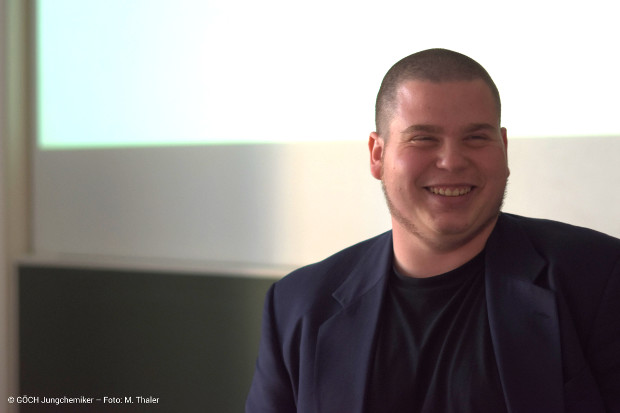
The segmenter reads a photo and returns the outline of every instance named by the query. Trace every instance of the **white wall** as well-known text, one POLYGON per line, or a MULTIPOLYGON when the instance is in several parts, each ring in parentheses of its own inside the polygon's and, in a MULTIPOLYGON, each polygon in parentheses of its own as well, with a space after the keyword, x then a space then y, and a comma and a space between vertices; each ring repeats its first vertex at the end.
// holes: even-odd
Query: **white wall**
POLYGON ((39 253, 69 253, 237 262, 284 265, 296 265, 322 257, 352 242, 387 229, 389 224, 378 183, 370 177, 367 165, 366 143, 341 143, 211 146, 37 152, 35 178, 35 251, 39 253), (373 213, 374 217, 367 217, 364 211, 373 213))
POLYGON ((620 178, 620 170, 617 159, 620 154, 620 137, 586 137, 588 138, 548 139, 532 139, 514 140, 509 143, 509 162, 512 173, 510 177, 505 210, 525 215, 554 219, 592 228, 620 238, 620 192, 615 187, 620 178))

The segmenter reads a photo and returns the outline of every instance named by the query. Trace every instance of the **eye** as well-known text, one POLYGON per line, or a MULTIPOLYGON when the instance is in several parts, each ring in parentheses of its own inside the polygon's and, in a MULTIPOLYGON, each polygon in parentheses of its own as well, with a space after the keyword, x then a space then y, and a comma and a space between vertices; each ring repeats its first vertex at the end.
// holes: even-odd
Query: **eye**
POLYGON ((475 135, 466 136, 465 141, 472 145, 476 146, 483 145, 487 142, 488 142, 489 138, 487 135, 482 134, 479 134, 475 135))
POLYGON ((424 135, 425 136, 414 136, 409 139, 410 142, 417 144, 424 145, 428 145, 437 142, 437 138, 436 138, 432 136, 428 136, 424 135))

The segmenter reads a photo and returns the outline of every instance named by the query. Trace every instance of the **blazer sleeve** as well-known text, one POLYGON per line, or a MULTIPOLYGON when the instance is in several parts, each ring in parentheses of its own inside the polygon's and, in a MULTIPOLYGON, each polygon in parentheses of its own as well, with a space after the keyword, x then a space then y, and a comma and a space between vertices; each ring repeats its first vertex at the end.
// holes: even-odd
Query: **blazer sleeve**
POLYGON ((274 284, 267 293, 264 306, 260 344, 254 375, 246 402, 245 413, 292 413, 297 412, 292 383, 282 355, 282 349, 277 331, 274 307, 274 298, 276 285, 274 284))
POLYGON ((589 360, 594 377, 598 384, 607 412, 620 413, 620 256, 616 261, 608 280, 591 331, 586 349, 586 356, 589 360))

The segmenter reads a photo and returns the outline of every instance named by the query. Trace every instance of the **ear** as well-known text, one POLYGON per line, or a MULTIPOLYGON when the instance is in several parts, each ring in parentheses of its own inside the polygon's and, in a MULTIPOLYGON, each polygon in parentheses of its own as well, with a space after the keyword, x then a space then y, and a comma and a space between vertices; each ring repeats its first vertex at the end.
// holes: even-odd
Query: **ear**
POLYGON ((504 127, 503 126, 500 130, 504 146, 505 153, 507 166, 507 175, 510 176, 510 169, 509 169, 507 160, 508 156, 508 150, 507 133, 507 129, 504 127))
POLYGON ((382 177, 382 172, 383 152, 385 147, 385 143, 384 139, 379 136, 376 132, 372 132, 369 138, 368 145, 370 153, 370 168, 372 176, 380 181, 382 177))

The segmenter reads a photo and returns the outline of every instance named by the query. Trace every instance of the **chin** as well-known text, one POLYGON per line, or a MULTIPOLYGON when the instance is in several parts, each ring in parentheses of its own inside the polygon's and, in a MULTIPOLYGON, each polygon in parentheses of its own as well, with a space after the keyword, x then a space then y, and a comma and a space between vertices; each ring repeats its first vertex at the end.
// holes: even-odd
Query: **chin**
POLYGON ((441 238, 448 241, 449 244, 458 244, 463 245, 472 240, 490 226, 494 222, 498 215, 495 215, 490 217, 482 222, 463 222, 463 219, 457 220, 442 220, 442 222, 436 222, 434 226, 436 234, 441 238))
POLYGON ((454 236, 465 235, 469 232, 475 232, 475 224, 470 222, 470 220, 465 219, 461 217, 451 217, 449 218, 440 218, 435 220, 430 226, 439 235, 450 236, 454 236))

